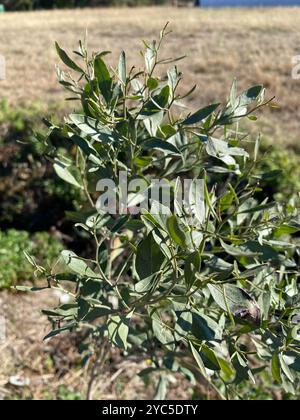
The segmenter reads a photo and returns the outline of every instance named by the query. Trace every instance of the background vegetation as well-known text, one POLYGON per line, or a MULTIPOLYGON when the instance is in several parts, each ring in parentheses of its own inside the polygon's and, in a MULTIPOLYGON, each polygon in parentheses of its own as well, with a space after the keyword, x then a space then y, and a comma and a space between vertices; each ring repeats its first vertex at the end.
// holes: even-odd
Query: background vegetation
POLYGON ((97 7, 120 6, 146 6, 153 5, 155 6, 165 4, 172 3, 172 0, 3 0, 4 5, 6 6, 7 10, 15 11, 24 10, 47 9, 65 8, 84 7, 97 7))

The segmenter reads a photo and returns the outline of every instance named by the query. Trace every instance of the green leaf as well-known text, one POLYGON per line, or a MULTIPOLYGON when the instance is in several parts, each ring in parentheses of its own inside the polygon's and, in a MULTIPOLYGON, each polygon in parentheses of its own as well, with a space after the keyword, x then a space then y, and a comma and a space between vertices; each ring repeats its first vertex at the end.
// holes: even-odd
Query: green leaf
POLYGON ((171 330, 160 318, 157 312, 152 313, 152 324, 153 332, 158 341, 171 350, 174 350, 175 348, 173 332, 171 330))
MULTIPOLYGON (((209 364, 205 363, 206 365, 209 369, 221 371, 221 377, 225 382, 230 383, 235 379, 236 375, 236 371, 232 365, 228 361, 223 358, 218 356, 216 352, 211 348, 204 344, 203 344, 201 348, 201 354, 205 355, 209 364)), ((205 359, 204 362, 206 362, 205 359)))
POLYGON ((226 274, 230 274, 230 272, 232 272, 234 267, 233 264, 231 264, 222 259, 215 256, 214 255, 211 259, 206 261, 205 264, 208 267, 212 270, 218 272, 223 272, 226 274))
POLYGON ((208 287, 210 291, 213 298, 220 308, 228 313, 233 315, 238 318, 246 320, 256 325, 260 325, 261 321, 261 312, 259 307, 255 300, 246 292, 242 289, 236 286, 228 284, 222 285, 213 284, 209 284, 208 287))
POLYGON ((166 234, 163 230, 155 228, 152 232, 152 233, 154 240, 156 243, 160 248, 162 252, 165 256, 166 258, 171 259, 172 257, 170 250, 170 242, 167 232, 166 234))
POLYGON ((146 49, 144 59, 145 57, 145 64, 148 74, 151 74, 155 64, 156 58, 156 48, 155 41, 153 41, 146 49))
POLYGON ((167 85, 163 87, 158 95, 156 95, 153 97, 153 101, 161 108, 165 108, 167 105, 169 101, 170 91, 170 89, 168 85, 167 85))
POLYGON ((148 116, 149 117, 152 115, 164 110, 164 109, 167 105, 169 100, 170 92, 169 85, 168 87, 167 85, 162 88, 160 92, 149 99, 144 106, 141 112, 141 116, 144 116, 144 118, 148 116))
POLYGON ((94 68, 95 76, 98 82, 99 89, 103 96, 107 104, 110 102, 112 94, 112 80, 109 72, 106 65, 103 60, 100 56, 99 56, 95 58, 94 63, 94 68))
POLYGON ((215 211, 215 206, 212 201, 211 197, 212 193, 209 192, 207 184, 207 177, 205 173, 204 184, 203 182, 204 192, 205 203, 210 210, 214 217, 218 220, 219 220, 219 218, 215 211))
POLYGON ((156 137, 158 129, 162 122, 164 117, 164 111, 155 110, 155 112, 152 112, 148 115, 143 115, 140 117, 144 119, 144 124, 148 132, 151 137, 156 137))
POLYGON ((119 58, 118 72, 119 78, 123 86, 127 85, 126 84, 126 56, 124 51, 122 51, 119 58))
POLYGON ((145 168, 151 164, 153 160, 152 157, 146 156, 137 156, 139 157, 135 157, 133 161, 136 166, 140 168, 145 168))
POLYGON ((149 291, 152 288, 153 284, 154 277, 153 275, 151 276, 146 278, 142 280, 135 284, 135 291, 138 293, 145 293, 149 291))
POLYGON ((102 163, 101 159, 98 156, 98 154, 95 148, 85 139, 77 135, 72 135, 71 139, 83 152, 92 162, 98 165, 101 165, 102 163))
POLYGON ((234 79, 232 85, 230 93, 230 103, 232 107, 234 107, 236 102, 237 92, 237 81, 238 80, 234 79))
POLYGON ((221 245, 224 250, 230 255, 237 257, 249 257, 247 258, 258 257, 262 261, 272 260, 276 260, 278 255, 276 251, 273 250, 273 248, 267 245, 260 245, 258 242, 252 241, 247 242, 243 245, 233 246, 235 245, 227 245, 224 241, 220 240, 221 245))
POLYGON ((258 98, 262 93, 264 89, 265 88, 261 85, 257 85, 248 89, 241 94, 238 98, 238 102, 239 106, 246 106, 252 103, 258 99, 258 98))
POLYGON ((226 244, 223 240, 220 240, 221 245, 224 250, 225 250, 227 254, 234 256, 257 257, 260 255, 259 252, 252 252, 246 245, 240 246, 235 246, 226 244))
POLYGON ((96 320, 97 319, 108 316, 112 311, 110 307, 106 306, 103 305, 103 306, 94 307, 90 309, 86 315, 82 318, 82 321, 90 323, 96 320))
POLYGON ((12 288, 18 291, 25 292, 37 292, 42 290, 49 289, 47 285, 47 287, 33 287, 17 285, 18 286, 13 286, 12 288))
POLYGON ((210 369, 213 370, 220 371, 221 369, 219 363, 218 358, 215 353, 211 348, 204 344, 202 344, 201 349, 201 354, 204 360, 205 365, 210 369), (207 357, 207 362, 203 357, 204 355, 206 359, 207 357))
POLYGON ((202 359, 199 353, 190 341, 190 346, 192 354, 199 368, 202 375, 208 380, 209 380, 209 377, 206 371, 206 369, 202 359))
POLYGON ((62 327, 57 329, 55 329, 48 334, 44 337, 44 340, 46 340, 50 338, 60 334, 61 333, 65 331, 70 331, 75 327, 77 326, 77 322, 76 321, 72 321, 66 324, 62 327))
POLYGON ((159 127, 159 134, 158 132, 159 137, 164 139, 168 139, 176 135, 178 131, 177 130, 175 127, 169 124, 164 124, 159 127))
POLYGON ((221 160, 223 162, 228 166, 232 166, 236 165, 236 161, 233 156, 249 157, 249 155, 244 149, 236 147, 231 147, 226 141, 219 139, 209 137, 206 144, 206 150, 207 154, 221 160))
POLYGON ((251 121, 257 121, 258 120, 257 116, 253 115, 249 115, 247 118, 251 121))
POLYGON ((159 84, 157 80, 151 77, 152 78, 148 78, 147 83, 147 87, 150 89, 148 90, 153 90, 157 88, 159 84))
POLYGON ((204 192, 204 184, 200 181, 196 179, 193 179, 190 185, 189 194, 188 193, 189 197, 188 203, 191 210, 191 212, 197 219, 200 224, 201 224, 205 221, 206 215, 206 210, 204 192))
POLYGON ((70 270, 74 273, 85 277, 98 278, 99 278, 99 275, 98 275, 89 267, 85 261, 76 255, 73 251, 65 250, 61 252, 62 259, 70 270))
POLYGON ((163 262, 165 258, 160 248, 155 241, 152 234, 149 234, 146 239, 145 239, 138 245, 137 252, 135 260, 135 268, 138 275, 141 280, 148 278, 159 271, 163 262))
POLYGON ((281 368, 284 373, 290 382, 294 383, 295 379, 295 378, 286 362, 285 362, 284 358, 282 354, 279 354, 279 360, 281 368))
POLYGON ((167 73, 168 77, 168 84, 170 88, 170 92, 173 93, 175 89, 178 82, 178 80, 179 76, 178 71, 176 66, 174 66, 170 69, 169 69, 167 73))
POLYGON ((201 266, 201 257, 199 251, 195 251, 195 252, 189 255, 186 260, 184 268, 184 272, 185 280, 187 287, 188 290, 190 290, 196 280, 196 274, 200 272, 201 266))
POLYGON ((95 140, 107 144, 119 139, 116 136, 109 127, 103 125, 96 119, 79 114, 71 114, 69 117, 69 121, 72 123, 80 130, 82 135, 91 136, 93 140, 95 140))
POLYGON ((129 330, 129 323, 133 313, 133 311, 126 315, 126 317, 117 315, 111 316, 109 318, 107 326, 110 341, 116 346, 120 348, 127 349, 127 341, 129 330))
POLYGON ((186 236, 180 226, 176 215, 173 215, 167 219, 167 228, 171 238, 175 243, 183 248, 186 248, 186 236))
POLYGON ((278 238, 279 238, 284 235, 289 235, 294 234, 300 231, 300 224, 297 223, 291 224, 284 223, 274 231, 274 236, 278 238))
POLYGON ((71 69, 80 73, 84 73, 84 72, 68 55, 64 50, 60 48, 59 44, 56 41, 55 45, 57 52, 60 58, 67 67, 71 68, 71 69))
POLYGON ((223 195, 219 201, 219 203, 220 211, 223 212, 229 209, 231 206, 234 200, 238 203, 239 201, 237 196, 233 188, 230 184, 228 184, 229 190, 223 195))
POLYGON ((280 365, 279 358, 277 353, 274 353, 272 357, 271 367, 273 379, 279 383, 282 383, 280 365))
POLYGON ((255 241, 248 241, 245 245, 249 252, 256 253, 259 255, 259 260, 263 262, 265 261, 272 260, 277 261, 278 259, 278 254, 272 247, 267 244, 262 245, 255 241))
POLYGON ((168 377, 165 375, 160 375, 159 380, 157 386, 156 392, 155 393, 154 400, 159 401, 165 400, 166 398, 168 381, 168 377))
POLYGON ((71 173, 68 168, 63 162, 59 161, 56 159, 54 164, 53 167, 56 173, 61 179, 70 184, 76 187, 83 189, 83 188, 71 173))
POLYGON ((142 144, 143 149, 149 150, 153 149, 162 151, 166 151, 171 153, 174 155, 180 155, 180 153, 178 149, 172 144, 164 140, 157 138, 153 138, 149 140, 148 140, 142 144))
POLYGON ((222 330, 219 326, 218 323, 203 313, 203 311, 192 311, 193 320, 192 331, 193 335, 199 340, 212 341, 217 341, 222 339, 222 330))
POLYGON ((256 206, 252 208, 247 209, 239 212, 236 214, 241 214, 261 212, 275 207, 276 205, 276 203, 274 202, 273 202, 265 204, 256 206))
POLYGON ((223 380, 229 383, 230 383, 234 380, 236 373, 235 369, 232 366, 228 361, 222 358, 218 357, 218 362, 222 372, 222 374, 221 376, 223 380))
POLYGON ((190 310, 180 312, 176 313, 178 318, 175 327, 175 337, 177 341, 180 341, 182 338, 188 336, 186 335, 191 335, 192 331, 193 318, 192 313, 190 310))
POLYGON ((272 170, 259 175, 255 175, 254 178, 266 181, 270 181, 275 180, 279 177, 282 176, 283 172, 282 170, 272 170))
POLYGON ((57 316, 66 318, 67 317, 72 317, 74 318, 77 314, 78 310, 78 306, 76 302, 75 304, 64 304, 53 310, 42 310, 42 313, 47 316, 56 317, 58 317, 57 316))
POLYGON ((220 104, 219 103, 215 103, 199 110, 184 120, 183 123, 185 125, 194 125, 204 120, 212 114, 218 108, 220 104))

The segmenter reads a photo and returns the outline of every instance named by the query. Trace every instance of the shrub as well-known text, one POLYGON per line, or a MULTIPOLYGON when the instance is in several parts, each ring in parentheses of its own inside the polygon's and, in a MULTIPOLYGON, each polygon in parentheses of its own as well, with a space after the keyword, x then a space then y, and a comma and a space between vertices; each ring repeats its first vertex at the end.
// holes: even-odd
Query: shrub
POLYGON ((0 101, 0 145, 4 144, 11 140, 19 139, 21 134, 23 140, 27 141, 32 135, 34 130, 37 126, 40 119, 40 113, 41 109, 38 105, 29 107, 21 107, 13 108, 5 98, 0 101))
POLYGON ((2 2, 5 6, 7 10, 22 10, 20 11, 27 10, 31 10, 33 9, 36 2, 34 1, 36 0, 3 0, 2 2))
POLYGON ((171 3, 171 0, 53 0, 2 0, 8 10, 25 10, 42 9, 65 8, 83 7, 116 6, 134 6, 157 5, 171 3))
POLYGON ((273 379, 288 394, 296 394, 299 381, 299 311, 298 307, 299 245, 293 236, 300 228, 297 209, 264 198, 258 182, 268 178, 257 172, 259 139, 250 144, 238 130, 238 123, 244 118, 256 119, 252 115, 269 101, 264 100, 265 89, 259 84, 239 93, 234 81, 227 104, 214 103, 186 115, 182 110, 182 101, 194 88, 186 94, 178 94, 182 76, 173 60, 160 58, 160 50, 167 31, 165 27, 157 42, 145 43, 144 51, 145 67, 141 70, 127 69, 126 56, 122 51, 117 68, 109 68, 105 62, 105 52, 88 55, 85 44, 80 42, 76 62, 57 44, 57 51, 64 64, 75 73, 71 78, 64 70, 59 72, 59 83, 80 100, 82 109, 68 116, 63 124, 49 126, 49 134, 38 139, 51 151, 56 173, 65 181, 84 191, 91 211, 77 213, 77 228, 86 232, 95 246, 95 256, 88 260, 65 249, 51 271, 41 267, 32 259, 35 269, 44 274, 50 287, 64 288, 66 284, 73 284, 72 304, 44 312, 52 319, 54 327, 47 339, 68 330, 85 331, 87 355, 96 352, 95 358, 101 365, 109 355, 108 348, 119 347, 126 357, 134 354, 144 368, 139 374, 144 378, 156 371, 159 376, 158 397, 163 398, 169 372, 179 372, 192 380, 198 376, 217 392, 221 399, 238 399, 241 384, 259 380, 264 370, 271 372, 273 379), (146 198, 145 191, 153 187, 154 178, 166 181, 165 188, 170 187, 173 205, 163 204, 161 195, 146 198), (58 132, 77 150, 76 155, 60 156, 51 138, 52 131, 58 132), (132 186, 128 198, 124 201, 124 187, 119 178, 119 171, 124 171, 129 181, 145 180, 146 186, 144 190, 132 186), (180 198, 181 180, 191 178, 185 203, 180 198), (114 181, 109 190, 98 196, 96 192, 99 181, 114 181), (156 69, 171 62, 173 66, 161 77, 156 69), (117 203, 110 201, 109 191, 117 194, 117 203), (112 211, 113 204, 123 204, 122 211, 112 211), (143 362, 151 358, 149 367, 143 362))
POLYGON ((295 152, 292 148, 287 148, 283 146, 275 146, 261 154, 261 158, 257 170, 258 175, 261 173, 265 174, 263 179, 261 181, 261 186, 264 191, 268 190, 268 194, 272 199, 283 202, 287 202, 293 198, 299 207, 300 201, 299 193, 300 189, 300 164, 299 153, 295 152))
POLYGON ((1 268, 0 273, 0 289, 4 288, 8 288, 20 281, 33 280, 34 278, 31 265, 29 263, 24 257, 24 251, 28 251, 39 261, 43 261, 49 266, 54 263, 57 255, 63 248, 62 242, 49 234, 44 232, 40 232, 30 236, 28 232, 24 231, 10 230, 4 232, 0 230, 0 264, 1 268))
MULTIPOLYGON (((3 99, 0 103, 0 193, 1 197, 0 206, 0 229, 13 228, 33 231, 48 230, 54 225, 62 227, 65 217, 65 211, 75 209, 80 198, 76 189, 62 181, 57 180, 51 164, 43 156, 45 151, 38 142, 33 140, 33 134, 42 127, 41 114, 42 110, 40 105, 13 108, 3 99)), ((64 146, 58 137, 57 142, 61 147, 61 153, 65 153, 64 146)))

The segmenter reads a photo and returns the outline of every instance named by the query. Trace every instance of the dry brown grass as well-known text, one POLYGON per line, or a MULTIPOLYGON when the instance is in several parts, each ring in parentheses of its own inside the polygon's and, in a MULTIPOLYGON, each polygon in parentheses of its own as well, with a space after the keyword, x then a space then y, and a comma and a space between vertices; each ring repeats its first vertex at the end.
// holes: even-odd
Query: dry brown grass
POLYGON ((53 46, 54 41, 58 40, 64 47, 70 49, 75 47, 79 38, 83 37, 86 27, 89 32, 89 43, 92 50, 112 50, 114 60, 121 49, 125 48, 132 63, 136 61, 141 38, 149 39, 155 36, 166 21, 170 21, 174 34, 169 40, 169 55, 187 54, 188 58, 181 65, 185 78, 185 87, 197 82, 198 89, 192 98, 193 106, 200 106, 214 99, 225 99, 233 77, 237 77, 242 88, 254 83, 265 83, 270 95, 276 95, 277 101, 282 107, 278 111, 266 111, 262 120, 263 128, 271 140, 297 143, 299 127, 299 106, 300 82, 291 78, 291 57, 300 53, 300 9, 206 10, 197 9, 155 8, 125 9, 110 9, 36 12, 28 13, 4 14, 0 16, 1 39, 0 54, 5 55, 7 62, 7 80, 1 83, 1 97, 8 97, 11 102, 16 103, 35 101, 46 103, 63 100, 64 94, 56 82, 54 65, 58 62, 53 46))

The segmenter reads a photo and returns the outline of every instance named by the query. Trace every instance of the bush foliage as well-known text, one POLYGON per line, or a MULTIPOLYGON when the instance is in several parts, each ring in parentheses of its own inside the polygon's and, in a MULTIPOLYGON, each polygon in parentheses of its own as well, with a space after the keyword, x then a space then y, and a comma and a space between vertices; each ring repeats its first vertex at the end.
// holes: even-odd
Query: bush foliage
MULTIPOLYGON (((51 318, 54 327, 47 338, 69 330, 85 331, 86 356, 94 352, 101 358, 108 357, 107 346, 119 347, 126 358, 132 354, 144 360, 151 358, 151 365, 139 372, 144 379, 156 371, 160 376, 157 398, 162 398, 170 373, 179 372, 193 381, 200 376, 223 399, 240 399, 239 388, 242 383, 256 383, 266 370, 288 395, 295 395, 298 389, 300 364, 299 341, 299 240, 296 235, 300 230, 298 211, 295 205, 271 201, 262 188, 275 175, 272 168, 263 168, 258 161, 260 140, 252 141, 237 129, 244 118, 255 120, 254 114, 267 103, 263 86, 257 85, 239 93, 234 81, 227 104, 214 103, 188 114, 182 111, 182 100, 195 89, 183 94, 178 93, 182 76, 175 64, 177 60, 160 58, 162 43, 167 33, 165 27, 158 41, 144 44, 145 67, 141 70, 127 68, 125 52, 121 52, 116 69, 105 64, 105 52, 88 55, 85 44, 80 42, 76 62, 57 44, 57 51, 68 72, 59 71, 59 81, 82 106, 59 125, 48 123, 48 134, 38 136, 59 177, 85 193, 89 211, 79 211, 76 216, 78 230, 84 230, 94 244, 96 254, 88 260, 69 250, 64 250, 51 270, 37 264, 34 258, 28 258, 39 273, 46 277, 48 286, 64 289, 66 284, 73 286, 71 304, 44 312, 51 318), (151 210, 144 210, 139 214, 111 215, 96 208, 96 184, 99 179, 112 179, 118 187, 119 170, 126 171, 129 181, 142 177, 150 188, 154 177, 168 181, 175 202, 174 207, 164 207, 159 198, 150 200, 151 210), (178 197, 179 181, 184 178, 193 178, 189 195, 190 212, 186 212, 178 197), (51 136, 58 133, 76 150, 76 154, 61 155, 51 136), (203 193, 200 200, 195 179, 203 178, 203 193), (156 69, 168 64, 172 67, 162 77, 156 69)), ((134 190, 127 205, 132 211, 140 206, 142 200, 140 192, 134 190)))
POLYGON ((65 8, 86 7, 129 6, 136 6, 159 5, 168 3, 172 2, 168 0, 2 0, 7 9, 12 11, 23 10, 46 9, 65 8))
POLYGON ((300 166, 299 153, 291 148, 276 145, 271 148, 265 146, 266 151, 262 151, 260 161, 258 167, 258 171, 263 172, 268 174, 267 179, 262 180, 261 186, 265 192, 266 190, 272 199, 282 202, 289 202, 291 199, 299 208, 300 200, 300 166))
POLYGON ((24 251, 30 252, 38 261, 43 261, 49 266, 54 263, 58 253, 63 249, 62 242, 54 237, 45 232, 39 232, 31 236, 25 231, 19 231, 12 229, 6 232, 0 231, 0 265, 2 268, 0 272, 0 289, 12 287, 18 281, 34 280, 32 269, 32 267, 24 257, 24 251))
MULTIPOLYGON (((1 179, 0 188, 1 199, 0 204, 0 229, 12 228, 31 231, 47 231, 54 226, 62 228, 65 220, 65 211, 75 209, 80 198, 80 193, 70 186, 57 179, 51 164, 43 156, 43 150, 38 143, 33 140, 34 132, 40 129, 42 125, 40 115, 42 111, 40 105, 22 108, 13 108, 3 99, 0 103, 0 175, 1 179)), ((61 153, 65 153, 67 145, 62 144, 57 137, 56 142, 61 145, 61 153)))

